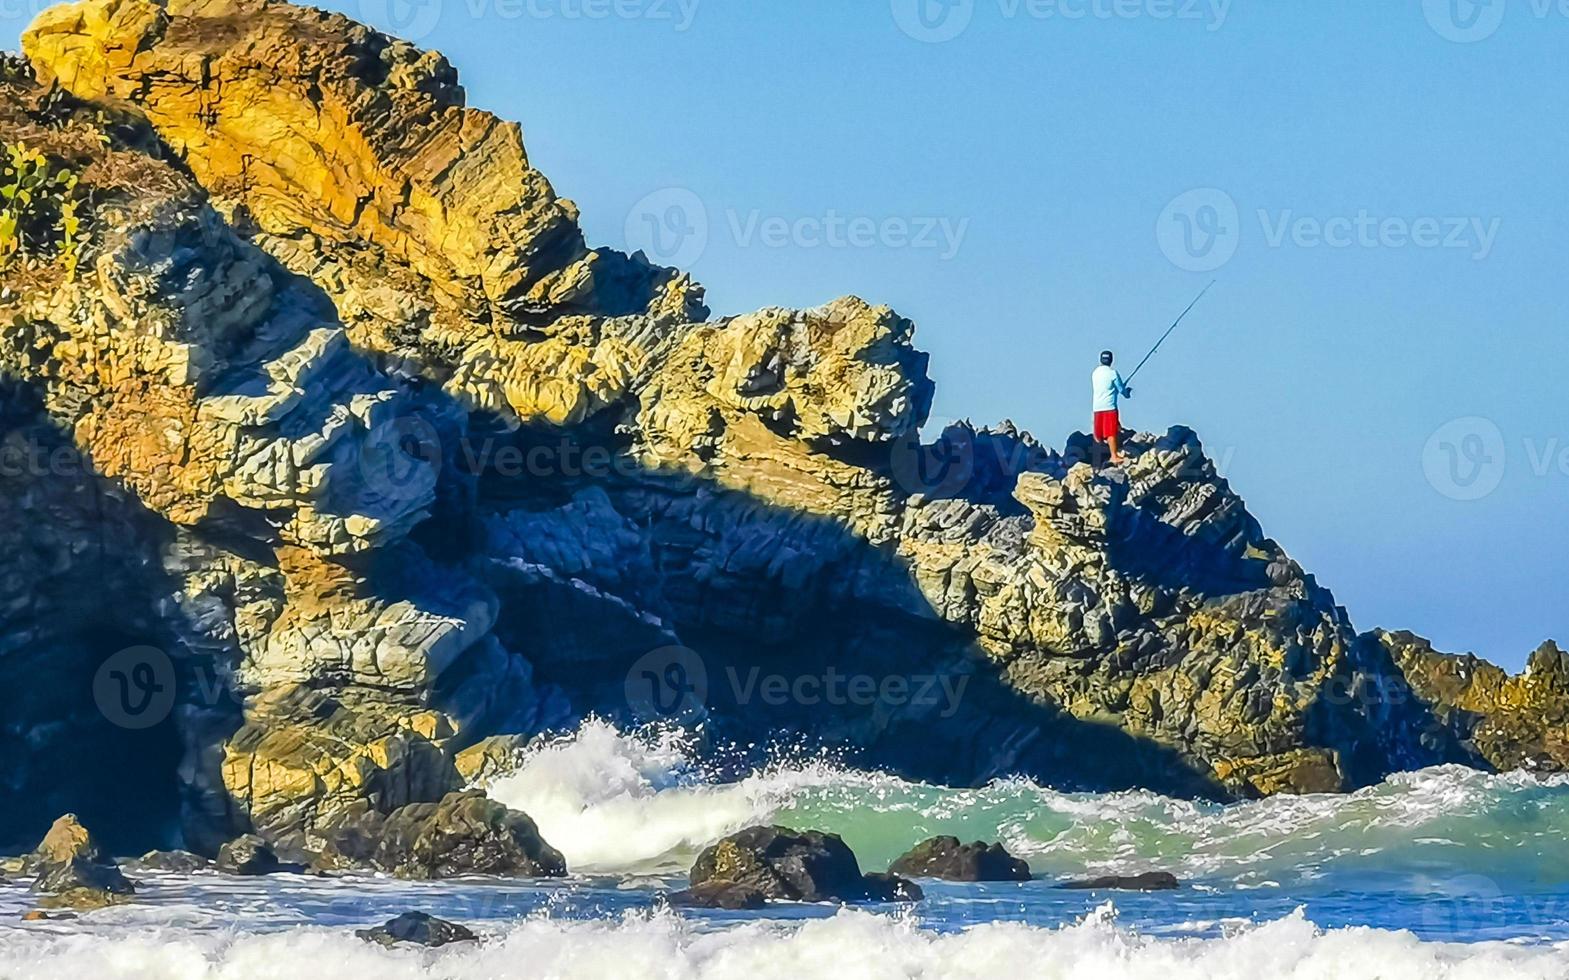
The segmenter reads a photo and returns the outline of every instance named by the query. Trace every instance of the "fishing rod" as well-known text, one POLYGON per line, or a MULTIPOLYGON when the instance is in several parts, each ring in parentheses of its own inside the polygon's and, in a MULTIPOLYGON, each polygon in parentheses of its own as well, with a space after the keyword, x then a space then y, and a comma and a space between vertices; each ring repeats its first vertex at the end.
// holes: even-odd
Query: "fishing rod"
POLYGON ((1153 357, 1165 340, 1169 337, 1218 280, 1212 280, 1179 316, 1157 342, 1154 346, 1123 383, 1129 385, 1142 367, 1153 357))

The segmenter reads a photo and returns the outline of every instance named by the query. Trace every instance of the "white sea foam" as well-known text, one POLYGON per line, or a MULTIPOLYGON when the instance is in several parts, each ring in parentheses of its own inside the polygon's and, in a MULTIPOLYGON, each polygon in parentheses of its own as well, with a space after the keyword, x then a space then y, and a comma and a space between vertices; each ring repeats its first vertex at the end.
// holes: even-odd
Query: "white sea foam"
POLYGON ((170 930, 116 936, 14 932, 0 934, 0 976, 15 980, 89 976, 101 980, 289 980, 316 975, 355 980, 503 980, 507 978, 757 980, 924 978, 1070 977, 1238 980, 1379 977, 1388 980, 1496 980, 1503 977, 1560 979, 1569 975, 1569 947, 1423 943, 1409 933, 1362 928, 1321 931, 1299 914, 1211 939, 1162 939, 1119 927, 1108 905, 1078 924, 1052 930, 999 922, 944 935, 920 929, 907 920, 852 910, 804 924, 755 923, 723 931, 706 931, 670 914, 634 915, 619 921, 569 922, 538 918, 517 923, 481 943, 430 950, 372 946, 339 929, 307 928, 263 935, 184 934, 170 930))
POLYGON ((545 839, 561 850, 574 872, 644 872, 687 869, 699 848, 749 825, 770 820, 794 798, 812 791, 857 782, 870 783, 887 777, 842 772, 825 764, 800 767, 775 767, 739 781, 718 785, 704 782, 687 755, 682 735, 668 731, 627 736, 605 722, 590 720, 570 737, 545 740, 531 747, 517 771, 496 780, 487 789, 492 798, 528 813, 538 824, 545 839))

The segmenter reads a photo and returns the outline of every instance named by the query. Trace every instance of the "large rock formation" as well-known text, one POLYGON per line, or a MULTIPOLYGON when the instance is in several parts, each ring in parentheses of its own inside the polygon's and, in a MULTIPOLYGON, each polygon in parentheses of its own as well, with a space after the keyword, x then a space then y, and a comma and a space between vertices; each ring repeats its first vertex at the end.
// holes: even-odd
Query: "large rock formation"
MULTIPOLYGON (((73 759, 131 729, 161 740, 113 778, 177 780, 185 841, 203 852, 253 830, 289 856, 323 852, 342 829, 422 814, 528 735, 595 712, 631 722, 661 713, 744 743, 783 727, 918 777, 968 783, 1016 771, 1083 789, 1137 786, 1216 796, 1350 789, 1395 769, 1472 756, 1462 731, 1413 695, 1388 644, 1357 635, 1334 599, 1263 533, 1186 428, 1132 439, 1126 468, 1096 469, 1078 442, 1059 453, 1012 429, 957 427, 922 443, 932 387, 909 320, 856 298, 711 321, 688 275, 585 244, 573 207, 529 164, 518 127, 468 107, 447 61, 342 18, 272 0, 86 0, 47 9, 22 39, 27 61, 0 61, 0 138, 40 188, 0 240, 0 434, 30 451, 62 449, 82 465, 0 472, 0 528, 26 544, 0 559, 0 684, 20 704, 0 737, 4 777, 20 798, 93 800, 96 781, 38 759, 73 759), (98 671, 112 693, 171 693, 157 719, 67 697, 98 671)), ((0 815, 0 842, 44 819, 27 809, 0 815)))

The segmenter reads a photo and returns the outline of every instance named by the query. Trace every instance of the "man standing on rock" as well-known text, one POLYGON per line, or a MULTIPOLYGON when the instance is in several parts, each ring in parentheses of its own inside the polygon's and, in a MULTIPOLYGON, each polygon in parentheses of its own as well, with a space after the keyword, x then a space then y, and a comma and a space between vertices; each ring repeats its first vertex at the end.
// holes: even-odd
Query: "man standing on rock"
POLYGON ((1122 380, 1119 373, 1112 367, 1114 356, 1110 350, 1101 352, 1100 365, 1094 371, 1092 377, 1094 424, 1093 434, 1096 441, 1108 443, 1110 451, 1110 462, 1114 465, 1120 465, 1126 460, 1119 451, 1120 419, 1118 406, 1120 397, 1131 397, 1132 391, 1122 380))

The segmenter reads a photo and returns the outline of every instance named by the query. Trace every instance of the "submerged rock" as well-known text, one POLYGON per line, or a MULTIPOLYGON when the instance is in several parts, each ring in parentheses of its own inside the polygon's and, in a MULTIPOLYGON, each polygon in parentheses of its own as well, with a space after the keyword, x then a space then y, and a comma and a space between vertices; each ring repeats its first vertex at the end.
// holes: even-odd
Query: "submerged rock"
POLYGON ((913 882, 891 872, 869 872, 863 878, 864 895, 867 902, 917 902, 924 898, 924 891, 913 882))
POLYGON ((154 850, 146 853, 139 857, 124 862, 124 866, 136 871, 153 871, 177 873, 190 873, 206 869, 212 866, 212 862, 200 855, 184 850, 154 850))
POLYGON ((1059 887, 1066 889, 1093 890, 1118 890, 1155 891, 1176 889, 1180 887, 1180 881, 1169 872, 1142 872, 1135 875, 1108 875, 1062 883, 1059 887))
POLYGON ((21 916, 22 921, 46 921, 69 920, 77 918, 76 913, 68 911, 53 912, 42 909, 34 909, 24 912, 21 916))
POLYGON ((283 862, 265 840, 256 835, 245 835, 223 844, 213 865, 221 873, 239 876, 259 876, 280 873, 301 873, 308 869, 303 865, 283 862))
POLYGON ((694 889, 710 882, 756 890, 767 898, 809 902, 912 901, 920 897, 919 889, 895 876, 863 874, 854 855, 838 835, 814 831, 800 832, 777 826, 754 826, 729 836, 701 851, 688 877, 694 889))
POLYGON ((999 843, 974 842, 964 845, 954 836, 939 836, 923 842, 894 861, 889 868, 889 872, 914 877, 930 877, 956 881, 1026 881, 1032 878, 1028 864, 1012 855, 999 843))
POLYGON ((726 880, 712 879, 683 890, 668 893, 665 897, 669 904, 676 907, 704 908, 734 910, 746 910, 762 908, 766 904, 768 896, 758 887, 726 880))
POLYGON ((422 912, 406 912, 377 927, 355 931, 359 938, 387 946, 393 946, 399 943, 409 943, 432 947, 438 947, 454 943, 477 941, 478 937, 465 926, 435 917, 422 912))
POLYGON ((472 875, 493 875, 513 877, 562 877, 567 867, 561 854, 544 841, 532 819, 493 800, 479 790, 450 793, 438 803, 411 804, 384 815, 372 811, 348 819, 327 833, 327 845, 322 852, 322 863, 339 867, 365 867, 407 879, 433 879, 472 875))

